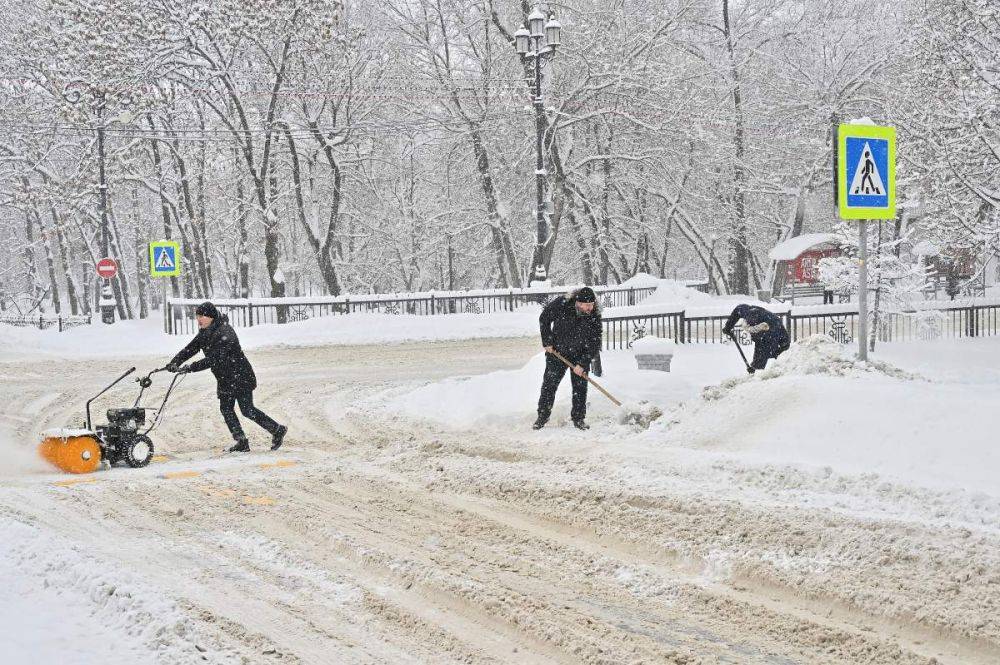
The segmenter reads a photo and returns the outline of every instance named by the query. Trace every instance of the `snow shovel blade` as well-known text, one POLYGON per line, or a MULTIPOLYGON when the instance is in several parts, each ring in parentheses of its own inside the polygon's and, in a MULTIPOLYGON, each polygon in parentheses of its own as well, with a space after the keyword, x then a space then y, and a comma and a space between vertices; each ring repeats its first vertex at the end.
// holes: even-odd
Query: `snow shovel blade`
POLYGON ((663 415, 663 411, 657 406, 646 401, 643 401, 637 404, 625 404, 619 410, 617 417, 619 424, 625 425, 636 426, 642 429, 647 429, 651 423, 663 415))
POLYGON ((101 451, 98 441, 91 435, 57 436, 49 435, 44 437, 38 448, 40 456, 64 472, 76 474, 90 473, 96 471, 101 461, 101 451))

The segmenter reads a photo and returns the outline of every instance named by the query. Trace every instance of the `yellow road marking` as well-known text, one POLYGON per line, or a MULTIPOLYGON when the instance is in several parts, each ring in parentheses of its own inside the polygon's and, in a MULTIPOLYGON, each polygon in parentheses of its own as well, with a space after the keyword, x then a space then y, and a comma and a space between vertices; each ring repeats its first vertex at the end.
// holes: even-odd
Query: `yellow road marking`
POLYGON ((168 472, 160 475, 161 478, 168 479, 180 479, 196 477, 201 475, 200 471, 187 470, 187 471, 168 472))
POLYGON ((297 465, 295 461, 287 460, 280 460, 272 463, 264 463, 259 465, 261 469, 276 468, 285 468, 297 465))
POLYGON ((210 485, 206 485, 198 487, 205 495, 220 497, 228 497, 235 496, 236 492, 230 489, 222 489, 214 487, 210 485))
POLYGON ((242 499, 245 504, 252 505, 275 505, 275 500, 269 497, 265 496, 255 497, 247 495, 242 499))
POLYGON ((79 484, 86 483, 90 483, 97 482, 99 478, 80 478, 76 479, 72 479, 59 481, 55 481, 53 484, 56 486, 67 487, 79 484))
POLYGON ((166 455, 155 455, 151 458, 153 462, 157 462, 159 463, 169 461, 170 457, 166 455))

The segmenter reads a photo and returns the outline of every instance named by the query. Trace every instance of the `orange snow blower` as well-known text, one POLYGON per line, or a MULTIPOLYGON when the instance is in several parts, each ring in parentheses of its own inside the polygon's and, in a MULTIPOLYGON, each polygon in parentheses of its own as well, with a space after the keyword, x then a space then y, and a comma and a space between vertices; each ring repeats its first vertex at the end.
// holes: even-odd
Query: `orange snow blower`
POLYGON ((103 461, 109 467, 123 460, 129 467, 136 468, 148 465, 153 456, 154 446, 148 434, 159 425, 168 399, 182 374, 175 374, 159 408, 138 406, 143 394, 152 384, 152 375, 166 368, 155 369, 144 377, 135 379, 140 386, 139 395, 131 407, 108 409, 107 414, 107 424, 94 426, 91 417, 91 403, 134 372, 136 368, 132 367, 86 403, 86 421, 82 429, 69 428, 50 430, 43 433, 43 439, 38 449, 40 455, 58 468, 69 473, 81 474, 96 471, 103 461), (155 412, 155 417, 149 427, 144 429, 148 412, 155 412))

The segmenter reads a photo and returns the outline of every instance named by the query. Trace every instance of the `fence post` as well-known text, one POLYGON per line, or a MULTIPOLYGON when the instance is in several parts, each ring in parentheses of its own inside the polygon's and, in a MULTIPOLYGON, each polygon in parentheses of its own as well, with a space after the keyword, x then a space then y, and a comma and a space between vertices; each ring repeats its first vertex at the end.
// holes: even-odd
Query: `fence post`
POLYGON ((61 316, 62 315, 58 316, 58 331, 61 332, 63 331, 63 320, 61 316))
POLYGON ((435 298, 435 294, 432 292, 430 296, 430 310, 431 308, 430 314, 432 315, 436 314, 435 298))
POLYGON ((975 307, 971 307, 968 309, 967 320, 967 335, 971 337, 977 337, 976 312, 975 307))
POLYGON ((678 315, 678 342, 683 344, 686 343, 686 311, 681 311, 678 315))
POLYGON ((634 289, 634 287, 630 287, 629 290, 629 303, 630 307, 635 305, 634 289))
POLYGON ((793 337, 793 332, 792 317, 790 309, 785 315, 785 321, 786 329, 789 335, 789 341, 792 342, 796 341, 795 337, 793 337))
POLYGON ((44 325, 43 317, 40 313, 39 315, 39 330, 43 330, 44 328, 43 323, 44 325))

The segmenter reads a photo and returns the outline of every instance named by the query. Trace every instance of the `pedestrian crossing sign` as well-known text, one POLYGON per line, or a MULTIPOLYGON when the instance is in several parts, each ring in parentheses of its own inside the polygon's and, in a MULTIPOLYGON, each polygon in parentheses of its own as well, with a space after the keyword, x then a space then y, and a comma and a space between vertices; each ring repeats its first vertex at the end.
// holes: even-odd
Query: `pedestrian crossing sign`
POLYGON ((896 214, 895 170, 895 152, 896 136, 894 128, 869 125, 840 124, 838 130, 838 167, 837 178, 839 214, 842 219, 893 219, 896 214))
POLYGON ((176 277, 180 275, 180 243, 169 241, 158 241, 149 243, 150 277, 176 277))

